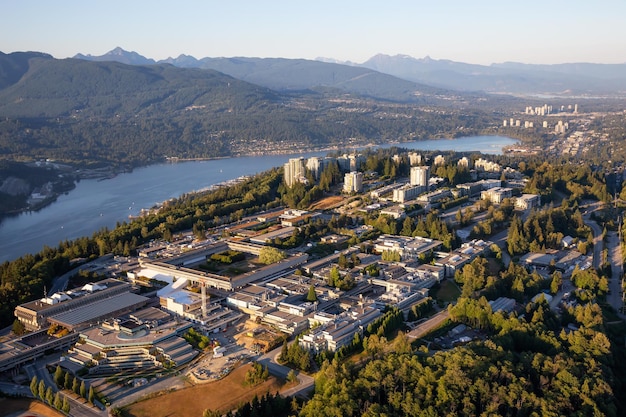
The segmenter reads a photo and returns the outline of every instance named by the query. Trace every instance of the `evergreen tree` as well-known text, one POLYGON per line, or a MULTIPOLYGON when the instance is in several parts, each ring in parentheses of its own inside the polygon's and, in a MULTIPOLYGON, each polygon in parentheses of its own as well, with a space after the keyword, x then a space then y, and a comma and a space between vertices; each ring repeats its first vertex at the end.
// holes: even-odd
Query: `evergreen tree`
POLYGON ((71 389, 74 393, 79 394, 80 392, 80 384, 78 376, 77 378, 76 376, 73 380, 71 389))
POLYGON ((65 378, 65 374, 64 370, 59 366, 61 365, 57 365, 55 372, 53 377, 54 381, 58 387, 63 387, 63 385, 65 378))
POLYGON ((45 400, 49 405, 53 405, 54 399, 54 393, 52 389, 52 387, 47 387, 46 391, 45 392, 45 400))
POLYGON ((57 410, 61 410, 63 405, 63 401, 61 398, 60 392, 56 392, 55 397, 54 395, 54 400, 53 404, 54 406, 57 410))
POLYGON ((80 386, 79 393, 81 397, 86 398, 87 391, 86 387, 85 382, 86 381, 82 380, 80 386))
POLYGON ((310 285, 306 299, 306 301, 310 302, 314 302, 318 300, 314 285, 310 285))
POLYGON ((67 414, 69 414, 70 410, 70 404, 67 396, 64 396, 63 401, 62 407, 62 411, 67 414))
POLYGON ((46 389, 45 382, 42 380, 40 380, 38 386, 38 396, 40 399, 45 401, 45 397, 46 389))
POLYGON ((66 389, 70 390, 72 387, 73 377, 70 372, 66 372, 63 386, 66 389))
POLYGON ((36 376, 33 376, 32 380, 31 378, 30 389, 32 393, 36 398, 38 395, 38 381, 36 376))

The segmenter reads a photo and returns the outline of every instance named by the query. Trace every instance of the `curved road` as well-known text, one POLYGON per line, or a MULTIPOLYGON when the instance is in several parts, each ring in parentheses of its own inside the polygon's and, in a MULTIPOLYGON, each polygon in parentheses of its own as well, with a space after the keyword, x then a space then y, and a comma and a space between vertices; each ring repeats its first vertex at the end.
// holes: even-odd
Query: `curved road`
MULTIPOLYGON (((260 364, 267 367, 271 374, 286 378, 291 369, 289 367, 281 365, 276 362, 276 357, 278 357, 283 347, 281 346, 261 356, 257 361, 260 364)), ((314 378, 298 371, 297 376, 299 383, 297 386, 285 390, 279 393, 284 396, 298 396, 302 398, 308 398, 308 394, 314 389, 314 378)))

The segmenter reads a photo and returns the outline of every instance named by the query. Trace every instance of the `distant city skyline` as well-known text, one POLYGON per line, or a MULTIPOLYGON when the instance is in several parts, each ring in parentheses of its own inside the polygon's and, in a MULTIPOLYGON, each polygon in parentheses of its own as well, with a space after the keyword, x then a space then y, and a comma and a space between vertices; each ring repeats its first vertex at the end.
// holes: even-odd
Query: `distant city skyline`
POLYGON ((321 57, 361 63, 377 54, 407 55, 417 58, 429 57, 483 65, 511 61, 532 64, 550 64, 579 62, 602 63, 626 63, 626 26, 622 23, 626 12, 626 3, 622 0, 586 1, 530 0, 515 3, 492 0, 405 1, 379 2, 361 0, 304 2, 276 0, 266 2, 242 0, 223 1, 183 0, 176 2, 153 0, 90 2, 71 0, 53 2, 41 0, 23 1, 8 0, 3 5, 0 17, 0 51, 7 53, 18 51, 36 51, 48 53, 57 58, 67 58, 78 54, 102 55, 118 46, 156 60, 187 54, 196 57, 274 57, 316 59, 321 57))

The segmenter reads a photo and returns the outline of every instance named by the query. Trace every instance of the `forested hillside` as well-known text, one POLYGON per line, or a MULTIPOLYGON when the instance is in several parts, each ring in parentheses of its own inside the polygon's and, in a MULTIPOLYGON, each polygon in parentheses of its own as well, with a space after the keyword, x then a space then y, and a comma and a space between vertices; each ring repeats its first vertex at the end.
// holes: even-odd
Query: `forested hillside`
MULTIPOLYGON (((75 59, 56 60, 44 54, 2 54, 0 61, 0 85, 6 85, 0 91, 0 156, 9 159, 50 158, 82 165, 92 163, 138 165, 161 161, 166 157, 200 158, 318 148, 398 141, 473 134, 495 123, 493 117, 480 110, 461 111, 453 109, 377 100, 334 90, 312 91, 284 94, 239 80, 213 70, 175 67, 167 64, 143 66, 127 65, 115 62, 92 62, 75 59)), ((421 102, 438 102, 434 96, 422 96, 421 102)), ((358 80, 366 87, 366 79, 358 80)))

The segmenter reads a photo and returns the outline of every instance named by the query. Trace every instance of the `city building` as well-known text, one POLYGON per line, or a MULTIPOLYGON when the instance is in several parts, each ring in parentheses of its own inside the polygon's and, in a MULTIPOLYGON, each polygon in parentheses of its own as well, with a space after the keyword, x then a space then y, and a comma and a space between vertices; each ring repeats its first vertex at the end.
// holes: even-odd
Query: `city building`
POLYGON ((103 321, 98 325, 81 331, 79 341, 71 348, 66 356, 66 360, 88 368, 90 375, 101 374, 111 374, 126 370, 141 371, 147 371, 168 366, 177 366, 187 363, 199 354, 181 336, 193 326, 189 321, 177 322, 168 314, 156 308, 151 307, 140 311, 134 314, 126 315, 103 321))
POLYGON ((356 333, 362 334, 364 329, 372 322, 376 319, 381 316, 380 310, 369 305, 357 307, 337 315, 330 315, 321 312, 314 315, 311 320, 315 325, 310 332, 301 336, 299 342, 301 346, 315 353, 319 353, 326 350, 333 352, 342 347, 352 342, 353 338, 356 333))
POLYGON ((403 203, 407 201, 415 199, 425 188, 421 186, 413 186, 408 184, 400 188, 393 190, 392 202, 403 203))
POLYGON ((363 183, 363 173, 354 171, 346 173, 344 177, 344 182, 343 191, 347 193, 358 192, 362 191, 363 183))
POLYGON ((412 166, 410 170, 410 185, 414 186, 423 187, 422 190, 426 190, 428 186, 428 182, 430 177, 430 167, 426 166, 412 166))
POLYGON ((88 284, 80 288, 57 293, 46 297, 17 306, 14 311, 16 318, 24 325, 26 330, 31 331, 39 330, 49 326, 51 318, 58 317, 70 320, 63 314, 72 312, 75 318, 71 318, 73 325, 81 324, 75 321, 83 318, 87 320, 98 319, 91 312, 106 315, 120 309, 132 308, 136 303, 145 304, 147 299, 135 294, 130 295, 131 285, 115 279, 107 279, 96 283, 88 284), (92 308, 97 303, 98 309, 92 308))
POLYGON ((424 203, 432 203, 447 199, 452 197, 452 192, 448 189, 440 189, 418 196, 417 201, 424 203))
POLYGON ((374 250, 380 253, 387 251, 391 251, 398 252, 404 261, 409 260, 417 259, 419 255, 428 253, 438 248, 442 245, 442 242, 437 240, 419 237, 409 237, 394 235, 381 235, 374 243, 374 250))
POLYGON ((475 161, 474 165, 475 169, 480 170, 478 171, 493 172, 498 172, 502 170, 501 166, 497 163, 483 159, 484 158, 480 158, 475 161))
POLYGON ((410 152, 408 153, 409 161, 410 165, 413 166, 419 165, 421 164, 423 159, 421 154, 419 154, 415 152, 410 152))
POLYGON ((512 197, 512 189, 503 187, 495 187, 481 192, 481 200, 487 200, 495 204, 501 204, 504 199, 512 197))
POLYGON ((457 163, 457 166, 461 168, 465 168, 467 169, 471 168, 471 163, 470 159, 466 157, 461 157, 457 163))
POLYGON ((540 203, 540 199, 539 195, 533 194, 523 194, 515 199, 515 207, 520 210, 526 210, 534 208, 539 207, 540 203))
POLYGON ((302 182, 306 181, 305 176, 305 162, 303 156, 298 158, 290 158, 288 162, 284 164, 284 180, 286 185, 290 187, 294 185, 297 182, 302 182))

